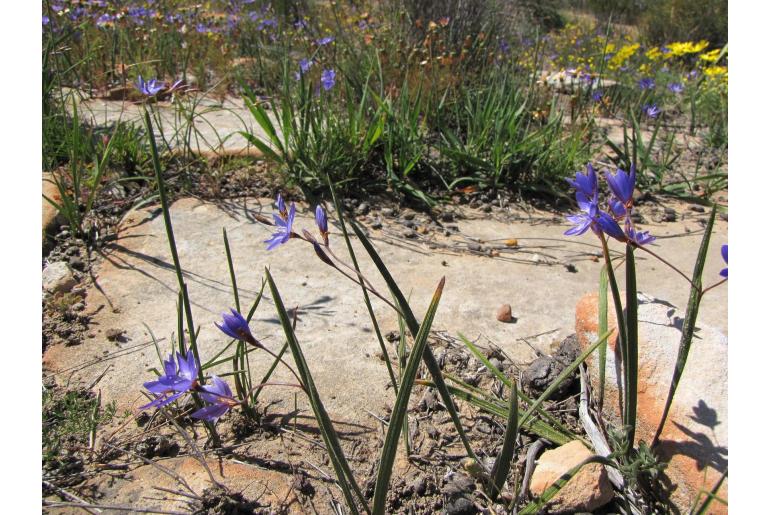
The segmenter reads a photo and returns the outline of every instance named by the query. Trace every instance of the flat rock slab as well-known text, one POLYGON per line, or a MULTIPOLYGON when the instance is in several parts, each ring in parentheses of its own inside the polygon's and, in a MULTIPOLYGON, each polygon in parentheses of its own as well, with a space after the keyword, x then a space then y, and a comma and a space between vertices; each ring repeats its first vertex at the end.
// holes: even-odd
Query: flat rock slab
MULTIPOLYGON (((235 97, 215 98, 202 96, 194 110, 193 127, 189 133, 189 144, 192 151, 203 155, 222 154, 243 154, 260 155, 262 154, 241 135, 239 131, 246 131, 265 142, 269 141, 263 130, 255 121, 242 98, 235 97)), ((119 121, 130 122, 143 126, 143 104, 125 100, 89 99, 79 103, 79 115, 95 125, 110 125, 119 121)), ((172 149, 181 150, 187 142, 187 125, 177 108, 170 102, 162 101, 152 104, 152 109, 157 117, 154 121, 154 128, 159 139, 161 134, 172 149), (162 122, 162 130, 158 129, 158 117, 162 122)), ((191 103, 191 96, 182 97, 183 104, 188 107, 191 103)), ((270 111, 271 118, 275 121, 270 111)))
MULTIPOLYGON (((234 304, 221 231, 227 229, 243 308, 246 312, 260 291, 265 267, 270 267, 287 308, 298 307, 297 335, 326 406, 332 415, 350 422, 377 422, 366 412, 381 413, 395 401, 358 284, 350 282, 319 260, 306 242, 294 240, 268 253, 263 242, 272 231, 254 220, 254 214, 271 215, 271 200, 212 203, 186 197, 173 204, 171 211, 179 254, 192 303, 195 324, 200 326, 199 347, 204 361, 212 358, 229 340, 214 325, 221 313, 234 304)), ((574 306, 584 294, 596 289, 601 264, 590 259, 599 249, 593 236, 570 238, 562 236, 566 226, 549 214, 523 221, 459 220, 460 234, 500 244, 514 237, 519 246, 511 252, 494 258, 440 249, 431 250, 420 240, 390 240, 392 221, 370 233, 381 256, 410 300, 418 317, 422 316, 441 277, 446 275, 446 288, 432 329, 479 339, 484 346, 488 339, 501 347, 515 362, 529 362, 537 356, 527 343, 546 351, 574 330, 574 306), (510 303, 516 323, 502 323, 495 319, 498 307, 510 303), (570 272, 562 263, 573 263, 578 272, 570 272)), ((94 315, 91 336, 79 347, 52 346, 44 355, 44 366, 62 380, 90 385, 97 380, 105 402, 116 400, 120 408, 135 409, 147 401, 141 394, 142 383, 155 377, 148 369, 161 366, 148 330, 157 337, 163 356, 171 349, 171 337, 177 330, 176 304, 178 288, 160 209, 146 208, 130 212, 121 223, 118 239, 107 251, 96 271, 97 283, 88 288, 85 311, 94 315), (122 337, 109 342, 106 332, 120 330, 122 337)), ((701 235, 692 221, 693 232, 687 234, 679 222, 646 227, 661 238, 657 250, 675 264, 691 270, 701 235)), ((681 309, 686 305, 687 284, 673 272, 656 262, 639 256, 640 289, 653 291, 681 309)), ((256 337, 276 352, 285 341, 268 289, 250 325, 256 337)), ((726 287, 711 293, 701 306, 701 317, 726 333, 726 287)), ((715 278, 723 265, 716 248, 726 241, 726 223, 719 222, 705 274, 715 278)), ((264 401, 275 400, 280 410, 293 410, 295 389, 271 386, 263 395, 264 401)), ((398 330, 396 315, 380 300, 373 301, 383 332, 398 330)), ((386 287, 358 242, 353 241, 366 276, 384 293, 386 287)), ((255 382, 260 379, 272 361, 264 353, 253 352, 251 364, 255 382)), ((311 210, 299 205, 294 229, 316 231, 311 210)), ((339 257, 347 256, 339 229, 332 226, 331 245, 339 257)), ((276 379, 290 381, 292 376, 280 370, 276 379)), ((219 366, 215 372, 227 372, 229 367, 219 366)))

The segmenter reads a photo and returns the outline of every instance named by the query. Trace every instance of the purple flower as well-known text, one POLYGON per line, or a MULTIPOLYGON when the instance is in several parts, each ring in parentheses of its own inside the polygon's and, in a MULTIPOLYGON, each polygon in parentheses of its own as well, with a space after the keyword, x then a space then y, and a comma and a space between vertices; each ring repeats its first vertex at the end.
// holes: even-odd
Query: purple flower
POLYGON ((683 92, 684 90, 684 86, 680 83, 671 83, 667 86, 669 90, 670 91, 675 94, 679 94, 683 92))
POLYGON ((635 186, 635 167, 632 165, 630 173, 626 173, 623 169, 618 169, 615 174, 611 174, 609 171, 605 171, 605 177, 609 187, 615 199, 621 202, 624 207, 630 207, 633 201, 633 194, 635 186))
POLYGON ((285 219, 287 215, 287 211, 285 202, 280 193, 277 195, 276 202, 276 206, 281 217, 285 219))
POLYGON ((655 83, 654 79, 650 78, 642 78, 638 83, 638 87, 643 90, 652 89, 656 88, 655 87, 655 83))
MULTIPOLYGON (((728 264, 728 245, 726 244, 721 247, 721 253, 725 264, 728 264)), ((726 279, 728 278, 728 268, 726 267, 720 271, 720 275, 726 279)))
POLYGON ((626 237, 616 220, 609 214, 599 209, 598 204, 598 186, 596 173, 593 167, 588 163, 586 173, 576 173, 575 179, 566 179, 577 190, 576 199, 580 208, 580 213, 568 216, 567 220, 574 225, 563 234, 568 235, 580 235, 585 233, 589 228, 597 234, 604 233, 621 241, 626 241, 626 237))
POLYGON ((640 246, 650 243, 656 239, 656 238, 650 235, 648 231, 638 231, 634 229, 632 225, 628 224, 627 223, 625 232, 629 240, 635 243, 640 246))
POLYGON ((300 19, 294 23, 295 28, 299 30, 301 30, 307 27, 307 23, 304 20, 300 19))
POLYGON ((511 46, 505 39, 501 39, 500 43, 499 44, 499 48, 500 52, 504 54, 508 54, 510 50, 511 46))
POLYGON ((613 217, 607 213, 600 210, 595 205, 590 210, 581 212, 575 215, 568 215, 566 220, 575 225, 564 233, 566 235, 583 235, 589 228, 596 234, 604 233, 620 241, 626 241, 626 237, 623 231, 613 217))
POLYGON ((330 36, 329 36, 316 40, 316 44, 320 46, 324 46, 334 41, 334 37, 330 36))
POLYGON ((577 190, 576 195, 576 199, 581 210, 588 211, 591 205, 596 205, 598 202, 598 185, 596 172, 590 163, 586 167, 586 173, 576 173, 575 179, 567 179, 567 182, 577 190))
POLYGON ((299 62, 300 71, 295 73, 295 80, 300 80, 300 77, 306 74, 310 69, 313 66, 314 62, 303 57, 299 62))
POLYGON ((602 100, 603 96, 603 92, 600 90, 595 90, 592 94, 591 99, 595 102, 599 102, 602 100))
POLYGON ((188 351, 185 357, 177 351, 175 363, 173 354, 169 356, 168 360, 164 360, 164 375, 160 376, 157 380, 144 383, 144 387, 153 394, 155 395, 155 399, 147 405, 141 407, 142 410, 154 407, 161 407, 172 402, 188 391, 193 389, 197 386, 198 368, 193 353, 188 351))
POLYGON ((44 15, 42 17, 42 25, 45 26, 49 24, 50 22, 50 20, 48 16, 44 15))
POLYGON ((277 229, 276 232, 264 243, 268 243, 267 250, 271 250, 282 244, 286 243, 292 237, 292 226, 294 221, 296 209, 294 202, 291 205, 287 214, 285 210, 285 203, 282 207, 283 201, 279 196, 279 209, 280 215, 273 214, 275 225, 277 229))
POLYGON ((657 118, 661 111, 656 104, 645 104, 643 107, 643 111, 646 116, 650 118, 657 118))
POLYGON ((210 404, 192 413, 192 417, 214 423, 230 409, 240 403, 234 397, 227 383, 215 375, 212 375, 212 385, 206 385, 201 388, 206 392, 200 394, 201 399, 210 404))
POLYGON ((254 345, 258 345, 257 341, 251 333, 247 320, 237 311, 231 308, 230 310, 232 314, 222 313, 223 322, 221 326, 215 322, 215 325, 223 332, 232 338, 250 343, 254 345))
POLYGON ((152 79, 146 82, 144 80, 141 75, 139 75, 135 87, 143 94, 147 96, 153 96, 165 88, 165 83, 156 79, 152 79))
POLYGON ((324 89, 327 91, 331 90, 334 87, 336 74, 333 69, 326 69, 322 71, 321 79, 321 83, 324 89))
POLYGON ((316 224, 323 239, 325 244, 328 246, 328 223, 327 216, 324 209, 318 204, 315 211, 315 218, 316 224))
POLYGON ((96 21, 96 25, 99 26, 103 26, 115 20, 115 16, 105 13, 98 17, 96 21))

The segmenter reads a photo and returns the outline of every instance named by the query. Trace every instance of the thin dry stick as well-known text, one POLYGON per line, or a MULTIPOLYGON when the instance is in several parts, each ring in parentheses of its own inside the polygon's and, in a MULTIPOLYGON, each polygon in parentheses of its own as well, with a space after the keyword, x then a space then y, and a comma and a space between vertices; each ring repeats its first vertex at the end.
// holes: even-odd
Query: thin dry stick
POLYGON ((183 437, 192 450, 196 459, 200 462, 208 474, 211 482, 215 485, 223 489, 225 489, 224 485, 220 484, 214 477, 205 459, 205 457, 183 428, 166 412, 165 407, 164 409, 159 410, 163 415, 178 431, 183 437))
POLYGON ((189 515, 188 512, 171 511, 167 510, 151 509, 138 508, 134 506, 108 505, 104 504, 95 504, 76 502, 51 502, 43 501, 43 506, 51 508, 66 507, 73 507, 87 509, 98 509, 122 511, 137 513, 147 513, 167 515, 189 515))
POLYGON ((106 442, 102 443, 111 448, 119 451, 123 453, 128 454, 140 459, 144 463, 154 467, 168 475, 193 494, 197 496, 195 492, 184 479, 180 475, 173 471, 140 455, 127 449, 123 449, 106 442))
MULTIPOLYGON (((55 485, 49 481, 43 480, 42 482, 45 486, 54 490, 61 496, 66 499, 80 503, 87 504, 87 502, 74 494, 55 485)), ((84 510, 90 513, 102 513, 102 510, 97 508, 91 509, 83 507, 84 510)))

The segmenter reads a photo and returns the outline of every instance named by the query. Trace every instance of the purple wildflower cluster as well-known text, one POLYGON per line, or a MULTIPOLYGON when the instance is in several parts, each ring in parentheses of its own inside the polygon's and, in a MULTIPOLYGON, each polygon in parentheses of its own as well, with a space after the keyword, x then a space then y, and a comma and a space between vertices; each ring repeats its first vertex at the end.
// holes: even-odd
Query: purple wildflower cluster
MULTIPOLYGON (((318 242, 307 230, 303 230, 302 236, 293 231, 293 226, 296 210, 293 202, 287 211, 285 201, 279 193, 276 200, 276 205, 278 212, 273 214, 273 217, 276 230, 269 239, 264 242, 268 244, 267 250, 271 250, 287 242, 291 237, 303 239, 313 244, 317 253, 322 260, 327 261, 328 259, 323 252, 318 242)), ((328 248, 329 240, 328 219, 325 210, 319 204, 315 210, 315 222, 324 245, 328 248)))
POLYGON ((603 172, 610 191, 606 211, 600 208, 597 173, 589 163, 585 173, 578 172, 574 179, 567 180, 576 190, 576 199, 581 212, 568 216, 566 220, 575 225, 566 231, 564 235, 582 235, 590 229, 597 235, 605 234, 619 241, 639 246, 648 244, 655 240, 648 232, 637 230, 631 218, 633 203, 633 194, 635 186, 635 170, 632 166, 630 174, 619 168, 614 175, 608 171, 603 172), (619 223, 622 219, 624 227, 623 229, 619 223))

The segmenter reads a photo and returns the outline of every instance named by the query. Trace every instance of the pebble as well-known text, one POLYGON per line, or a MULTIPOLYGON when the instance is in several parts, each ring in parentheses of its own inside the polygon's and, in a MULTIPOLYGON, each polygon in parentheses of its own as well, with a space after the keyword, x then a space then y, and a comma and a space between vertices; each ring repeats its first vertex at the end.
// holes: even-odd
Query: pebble
POLYGON ((690 206, 690 210, 695 211, 693 212, 703 213, 705 212, 705 208, 702 206, 696 205, 692 205, 694 206, 690 206))
POLYGON ((727 222, 728 220, 728 214, 726 213, 719 213, 718 215, 720 219, 721 220, 727 222))
POLYGON ((413 239, 417 238, 418 234, 412 229, 407 229, 402 233, 403 237, 407 238, 408 239, 413 239))
POLYGON ((413 220, 415 217, 415 213, 410 211, 406 211, 402 216, 403 219, 406 220, 413 220))
POLYGON ((484 204, 481 208, 482 211, 486 213, 490 213, 492 210, 492 206, 489 204, 484 204))
POLYGON ((383 226, 381 220, 377 219, 371 224, 371 228, 377 230, 377 229, 381 229, 383 226))
POLYGON ((497 320, 501 322, 508 323, 513 322, 512 309, 511 304, 502 304, 498 309, 496 315, 497 320))
POLYGON ((444 211, 441 215, 441 221, 444 222, 450 222, 454 221, 454 217, 453 213, 448 211, 444 211))
POLYGON ((379 211, 381 212, 382 216, 390 217, 394 216, 394 209, 390 208, 383 208, 379 211))
POLYGON ((357 215, 364 215, 368 213, 370 208, 368 203, 366 202, 361 202, 358 206, 355 211, 357 215))
POLYGON ((474 251, 481 252, 483 249, 482 245, 475 243, 470 243, 472 244, 468 244, 468 249, 472 251, 474 251))
POLYGON ((667 222, 672 222, 676 221, 676 212, 673 208, 669 207, 665 207, 667 208, 664 208, 664 213, 663 220, 667 222))
POLYGON ((451 473, 451 475, 446 478, 445 483, 442 489, 442 493, 448 496, 457 496, 466 493, 472 493, 475 489, 475 481, 469 476, 463 473, 451 473))

